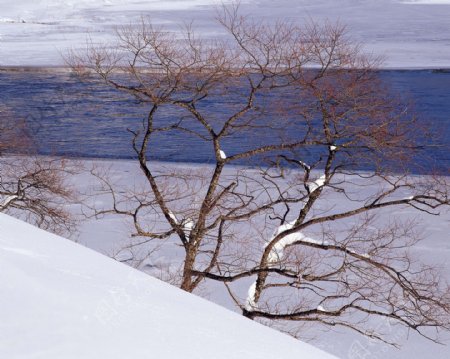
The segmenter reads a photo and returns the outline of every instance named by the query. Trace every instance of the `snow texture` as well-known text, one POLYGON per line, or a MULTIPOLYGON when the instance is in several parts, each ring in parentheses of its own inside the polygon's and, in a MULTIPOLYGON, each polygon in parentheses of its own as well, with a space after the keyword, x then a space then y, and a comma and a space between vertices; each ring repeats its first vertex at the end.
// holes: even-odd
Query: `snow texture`
POLYGON ((193 229, 195 224, 193 220, 191 218, 187 218, 185 222, 184 220, 183 226, 183 230, 185 234, 187 241, 189 241, 190 235, 191 230, 193 229))
MULTIPOLYGON (((322 244, 322 243, 306 236, 300 232, 296 232, 284 236, 275 243, 268 255, 267 262, 270 264, 276 263, 282 260, 284 254, 284 250, 287 246, 291 245, 296 242, 301 241, 311 243, 322 244)), ((246 310, 250 311, 257 308, 257 304, 255 300, 256 286, 256 281, 249 287, 245 306, 246 310)), ((293 228, 295 224, 295 220, 291 222, 288 222, 278 227, 275 231, 270 239, 265 245, 266 248, 276 237, 284 232, 293 228)))
POLYGON ((430 5, 450 5, 450 0, 402 0, 401 2, 405 4, 414 4, 419 5, 417 4, 430 5))
POLYGON ((176 223, 174 224, 179 224, 178 220, 175 215, 171 210, 168 210, 168 214, 171 219, 176 223))
POLYGON ((75 243, 49 233, 0 213, 0 318, 0 357, 11 359, 35 358, 40 359, 156 358, 161 359, 187 358, 204 359, 289 359, 293 358, 330 359, 335 357, 307 344, 254 322, 205 300, 187 293, 75 243))
POLYGON ((371 258, 369 254, 367 253, 360 253, 356 251, 351 249, 347 249, 349 252, 358 256, 365 257, 363 258, 369 259, 371 258))
POLYGON ((257 304, 255 300, 256 290, 256 280, 249 288, 245 305, 245 309, 248 311, 251 311, 257 308, 257 304))
MULTIPOLYGON (((184 220, 181 222, 183 231, 184 231, 187 241, 189 241, 190 233, 190 232, 194 227, 195 223, 194 222, 191 218, 186 218, 188 219, 184 220)), ((180 225, 180 222, 175 215, 171 210, 168 210, 168 214, 170 218, 174 221, 176 225, 180 225)))
POLYGON ((222 150, 220 150, 220 158, 222 159, 226 159, 227 157, 224 151, 222 150))
POLYGON ((304 162, 303 161, 299 161, 300 164, 304 167, 309 170, 312 168, 304 162))
POLYGON ((13 201, 18 198, 19 198, 18 195, 9 195, 11 196, 7 196, 0 204, 0 210, 4 209, 13 201))
POLYGON ((325 174, 323 174, 317 179, 313 182, 307 183, 307 186, 310 194, 311 194, 319 188, 324 186, 326 178, 325 174))
MULTIPOLYGON (((311 238, 307 237, 300 232, 297 232, 286 235, 276 242, 268 256, 268 263, 274 263, 279 262, 283 257, 283 252, 286 247, 298 241, 308 242, 311 243, 322 244, 322 242, 319 242, 311 238)), ((267 243, 266 246, 274 240, 277 236, 286 231, 293 228, 295 221, 293 221, 284 224, 278 227, 271 238, 267 243)))
MULTIPOLYGON (((0 0, 0 65, 64 65, 61 55, 71 48, 85 48, 88 37, 95 43, 110 41, 114 38, 114 27, 138 22, 141 16, 150 17, 155 24, 163 26, 169 30, 179 31, 179 24, 194 21, 200 33, 209 36, 221 36, 223 32, 214 20, 215 6, 218 2, 214 0, 146 0, 24 0, 12 2, 8 0, 0 0)), ((312 18, 320 22, 326 19, 347 25, 349 33, 355 40, 361 42, 365 51, 385 57, 385 67, 396 68, 435 68, 450 67, 450 38, 447 33, 450 15, 450 1, 440 0, 344 0, 340 1, 328 0, 280 0, 275 2, 271 0, 246 0, 241 3, 242 12, 263 19, 281 18, 297 23, 303 23, 312 18)))
MULTIPOLYGON (((307 336, 315 337, 313 343, 341 358, 351 359, 376 358, 381 352, 385 358, 394 359, 428 358, 443 359, 450 359, 450 335, 443 333, 444 346, 436 344, 401 327, 391 326, 389 322, 381 321, 377 323, 401 344, 400 350, 386 344, 380 343, 343 329, 324 332, 321 327, 312 326, 305 328, 307 336)), ((443 270, 442 274, 446 280, 450 282, 450 246, 448 232, 450 220, 450 210, 442 211, 440 216, 430 216, 412 211, 407 205, 395 209, 387 210, 380 220, 387 223, 395 216, 400 216, 400 220, 422 220, 418 229, 423 235, 424 240, 411 250, 415 256, 419 256, 427 264, 440 266, 443 270)), ((100 252, 109 254, 126 245, 130 227, 124 227, 122 218, 112 216, 99 220, 92 219, 82 223, 78 240, 85 245, 100 252)), ((135 161, 85 160, 85 167, 89 168, 94 164, 110 168, 112 175, 117 176, 122 184, 128 184, 131 176, 137 179, 141 177, 139 165, 135 161)), ((239 311, 223 285, 209 281, 204 289, 209 299, 231 310, 239 311)), ((194 164, 152 163, 156 171, 169 170, 169 172, 186 171, 213 171, 213 166, 202 164, 194 164)), ((324 209, 332 207, 347 210, 353 208, 342 200, 341 194, 331 191, 322 204, 324 209)), ((376 185, 362 186, 367 181, 361 178, 337 177, 336 181, 346 180, 355 183, 359 188, 358 193, 364 197, 376 191, 376 185)), ((178 262, 173 259, 173 249, 166 247, 158 253, 157 263, 177 266, 178 262)), ((233 288, 240 297, 247 298, 250 286, 255 278, 236 282, 233 288)), ((87 175, 80 175, 74 179, 78 189, 89 192, 90 182, 87 175)), ((225 174, 234 178, 236 169, 230 166, 225 169, 225 174)), ((414 193, 407 190, 399 195, 399 199, 406 198, 414 193)), ((313 169, 310 176, 319 177, 322 173, 313 169)), ((361 253, 368 252, 368 249, 350 248, 361 253)), ((333 309, 322 304, 329 311, 333 309)), ((327 241, 323 241, 322 245, 328 245, 327 241)), ((158 275, 159 266, 154 273, 158 275)), ((0 333, 0 344, 2 339, 2 333, 0 333)), ((4 229, 0 222, 0 230, 4 229)), ((246 224, 241 229, 246 230, 246 224)), ((299 356, 304 359, 309 356, 299 356)), ((195 359, 200 357, 193 355, 195 359)))

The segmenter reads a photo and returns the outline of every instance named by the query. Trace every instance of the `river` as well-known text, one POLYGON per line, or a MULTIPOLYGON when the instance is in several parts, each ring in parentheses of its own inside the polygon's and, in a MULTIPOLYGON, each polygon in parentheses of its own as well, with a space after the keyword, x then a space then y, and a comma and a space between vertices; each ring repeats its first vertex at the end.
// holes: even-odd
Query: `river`
MULTIPOLYGON (((139 127, 139 123, 145 116, 147 107, 124 95, 118 94, 110 88, 80 81, 69 73, 58 71, 33 71, 0 71, 1 110, 14 114, 14 118, 26 120, 27 127, 37 139, 39 153, 80 157, 116 158, 121 159, 132 158, 134 154, 130 146, 131 135, 126 129, 139 127)), ((440 169, 446 172, 450 167, 449 145, 450 141, 450 73, 446 71, 420 70, 386 70, 379 73, 395 93, 401 94, 404 98, 412 100, 420 121, 440 136, 432 150, 431 157, 440 169)), ((212 161, 211 152, 204 146, 210 146, 187 136, 160 136, 154 145, 158 150, 152 153, 151 159, 165 161, 206 163, 212 161)), ((261 141, 257 136, 248 136, 244 139, 239 137, 229 139, 226 144, 227 149, 238 149, 254 145, 251 141, 261 141)))

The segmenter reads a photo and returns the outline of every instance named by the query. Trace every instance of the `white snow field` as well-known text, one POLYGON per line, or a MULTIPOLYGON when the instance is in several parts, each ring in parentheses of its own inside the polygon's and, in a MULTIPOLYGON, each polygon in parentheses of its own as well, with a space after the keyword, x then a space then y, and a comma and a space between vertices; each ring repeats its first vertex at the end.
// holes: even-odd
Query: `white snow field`
MULTIPOLYGON (((380 321, 379 328, 389 333, 391 339, 399 343, 400 349, 367 338, 348 330, 334 328, 328 331, 315 325, 304 327, 300 333, 305 340, 343 359, 419 359, 423 358, 444 359, 450 358, 450 334, 444 332, 441 338, 445 345, 436 344, 403 327, 397 326, 385 321, 380 321)), ((439 267, 444 277, 450 282, 450 210, 442 211, 440 216, 425 215, 407 207, 402 207, 386 212, 380 219, 388 221, 392 214, 401 219, 415 219, 419 224, 418 230, 424 239, 411 249, 411 253, 425 263, 439 267)), ((78 241, 88 247, 105 254, 120 259, 129 258, 129 250, 121 251, 132 243, 140 242, 142 238, 130 237, 132 223, 122 217, 109 215, 97 220, 91 219, 84 222, 81 227, 78 241)), ((129 160, 84 160, 85 168, 108 168, 111 181, 122 191, 128 188, 142 188, 144 181, 137 162, 129 160)), ((147 252, 145 248, 137 247, 134 253, 138 259, 140 269, 158 277, 165 277, 167 272, 178 267, 181 248, 173 243, 163 247, 150 258, 141 261, 140 256, 145 259, 147 252)), ((222 284, 209 281, 195 293, 231 310, 236 310, 236 306, 230 298, 222 284)), ((159 162, 151 164, 155 172, 188 171, 195 173, 202 173, 212 170, 208 165, 196 164, 175 164, 159 162)), ((74 178, 74 183, 81 191, 89 193, 92 188, 99 187, 97 181, 85 174, 74 178)), ((254 279, 249 277, 248 281, 236 283, 235 292, 242 298, 249 298, 248 305, 251 305, 251 285, 254 279)), ((100 196, 91 199, 98 208, 109 208, 112 200, 107 196, 100 196)), ((324 206, 334 206, 339 197, 329 196, 324 206)), ((282 255, 282 246, 274 249, 274 256, 282 255)), ((226 171, 236 171, 232 167, 226 171)))
MULTIPOLYGON (((150 17, 154 23, 163 25, 170 30, 178 30, 180 23, 193 21, 201 34, 214 35, 221 31, 214 19, 215 13, 215 6, 222 2, 217 0, 20 0, 13 2, 6 0, 0 0, 0 66, 51 66, 64 64, 61 55, 71 48, 82 48, 88 38, 95 42, 101 42, 113 39, 115 26, 137 22, 141 16, 150 17)), ((242 4, 242 12, 258 18, 280 18, 300 23, 309 19, 337 21, 347 25, 349 32, 354 39, 362 43, 367 51, 385 57, 385 68, 433 68, 450 67, 450 1, 442 0, 274 0, 244 0, 242 4)))
POLYGON ((6 215, 0 213, 0 358, 85 359, 113 358, 204 359, 331 359, 335 357, 307 344, 256 323, 205 300, 187 293, 75 243, 44 231, 6 215))

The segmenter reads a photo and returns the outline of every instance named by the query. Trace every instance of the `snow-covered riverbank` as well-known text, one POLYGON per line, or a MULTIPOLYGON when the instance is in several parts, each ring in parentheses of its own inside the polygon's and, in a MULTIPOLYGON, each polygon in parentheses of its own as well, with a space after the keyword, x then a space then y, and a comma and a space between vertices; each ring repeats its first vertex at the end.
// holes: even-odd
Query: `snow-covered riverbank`
MULTIPOLYGON (((111 40, 114 36, 114 29, 118 26, 138 21, 142 15, 151 17, 154 23, 165 26, 168 30, 178 30, 180 23, 193 21, 201 34, 216 35, 221 31, 214 19, 215 7, 220 2, 213 0, 172 0, 168 1, 156 0, 147 1, 129 0, 124 1, 112 0, 86 0, 82 1, 62 0, 22 0, 14 3, 4 0, 0 0, 0 66, 11 65, 63 65, 61 54, 72 48, 84 47, 88 38, 95 42, 111 40)), ((385 57, 385 66, 393 68, 435 68, 450 67, 450 39, 448 35, 448 20, 450 16, 450 1, 366 0, 362 1, 350 0, 339 1, 325 0, 318 1, 310 0, 295 1, 291 0, 272 1, 268 0, 247 0, 242 2, 242 12, 260 18, 281 18, 288 21, 303 22, 308 19, 339 21, 348 26, 348 31, 355 40, 363 43, 366 50, 385 57)))
MULTIPOLYGON (((163 358, 187 357, 194 358, 282 358, 294 355, 310 358, 328 358, 328 356, 267 329, 247 328, 246 320, 170 287, 143 274, 72 243, 0 214, 0 261, 2 268, 0 275, 0 356, 11 358, 29 358, 32 352, 36 358, 83 357, 87 358, 100 356, 111 358, 127 356, 142 357, 142 353, 163 358), (188 348, 178 340, 179 337, 198 344, 188 348), (272 348, 280 348, 272 340, 283 343, 281 351, 271 352, 272 348), (215 342, 224 340, 228 343, 225 349, 215 342), (215 356, 211 354, 216 348, 219 353, 215 356), (191 309, 186 313, 186 305, 191 309)), ((328 332, 312 327, 304 331, 305 339, 312 340, 312 344, 344 359, 379 358, 380 353, 389 358, 396 359, 431 357, 438 359, 447 359, 450 354, 450 346, 440 346, 388 322, 380 322, 384 330, 403 346, 400 350, 368 339, 351 332, 335 331, 328 332)), ((427 264, 440 266, 445 277, 450 280, 450 246, 448 235, 450 224, 450 211, 445 212, 439 217, 426 215, 403 207, 394 214, 403 219, 414 218, 420 222, 419 229, 424 240, 411 250, 412 254, 427 264)), ((77 240, 81 244, 109 256, 124 259, 130 252, 123 249, 140 238, 130 238, 130 223, 122 217, 108 215, 99 219, 91 218, 82 222, 77 240)), ((99 191, 99 182, 88 173, 90 168, 108 169, 111 180, 117 185, 140 188, 145 182, 135 161, 115 160, 84 160, 84 170, 72 177, 72 185, 85 194, 99 191)), ((174 243, 159 251, 156 256, 140 262, 139 269, 156 276, 178 265, 177 251, 182 249, 174 243)), ((231 310, 237 310, 222 285, 210 282, 197 293, 231 310)), ((177 172, 204 173, 212 169, 207 165, 161 163, 151 164, 155 171, 169 170, 177 172)), ((107 194, 88 198, 86 202, 99 208, 106 208, 112 204, 107 194)), ((237 292, 244 296, 251 281, 244 281, 237 292)), ((329 197, 327 206, 339 206, 334 197, 329 197)), ((74 204, 70 207, 73 213, 80 213, 80 205, 74 204)), ((135 252, 138 263, 140 252, 146 254, 144 245, 135 252)), ((226 175, 231 175, 237 168, 229 167, 226 175)), ((386 213, 380 220, 389 220, 391 213, 386 213)), ((370 186, 360 190, 372 191, 370 186)), ((250 176, 254 170, 247 170, 250 176)), ((84 207, 84 213, 91 213, 84 207)))
MULTIPOLYGON (((311 343, 344 359, 361 359, 354 352, 365 353, 367 359, 379 358, 380 352, 387 358, 397 359, 422 358, 430 355, 434 358, 445 359, 450 356, 450 337, 445 335, 447 346, 438 345, 400 327, 388 325, 387 330, 394 340, 398 340, 402 346, 400 350, 365 338, 351 332, 339 330, 326 332, 309 327, 303 331, 306 339, 313 339, 311 343)), ((424 239, 410 251, 413 256, 428 264, 439 266, 444 276, 450 281, 450 244, 449 240, 450 218, 450 211, 443 212, 439 217, 416 212, 407 207, 403 207, 381 216, 381 220, 388 221, 395 217, 403 220, 414 219, 419 223, 418 230, 424 239)), ((132 224, 119 216, 104 216, 99 220, 91 219, 83 223, 78 241, 87 246, 108 255, 124 260, 131 253, 125 247, 138 242, 141 238, 131 238, 130 233, 132 224)), ((141 261, 147 254, 145 246, 135 248, 135 253, 139 268, 153 275, 164 277, 167 271, 177 267, 180 257, 176 252, 183 250, 174 242, 172 246, 165 246, 150 259, 141 261)), ((114 183, 120 186, 140 188, 145 182, 136 163, 132 161, 112 161, 108 160, 96 161, 85 161, 86 169, 94 165, 109 169, 109 174, 114 183)), ((232 310, 237 309, 222 285, 209 282, 198 294, 232 310)), ((153 163, 153 171, 175 171, 180 174, 187 171, 191 173, 203 173, 211 169, 206 165, 161 163, 153 163)), ((97 182, 84 173, 74 181, 80 189, 86 192, 98 186, 97 182)), ((105 195, 92 200, 98 208, 110 206, 110 198, 105 195)), ((250 281, 244 281, 237 290, 238 294, 245 297, 250 281)), ((328 207, 339 206, 336 198, 328 197, 328 207)), ((371 187, 360 187, 362 191, 371 191, 371 187)), ((231 174, 234 169, 230 168, 226 173, 231 174)))

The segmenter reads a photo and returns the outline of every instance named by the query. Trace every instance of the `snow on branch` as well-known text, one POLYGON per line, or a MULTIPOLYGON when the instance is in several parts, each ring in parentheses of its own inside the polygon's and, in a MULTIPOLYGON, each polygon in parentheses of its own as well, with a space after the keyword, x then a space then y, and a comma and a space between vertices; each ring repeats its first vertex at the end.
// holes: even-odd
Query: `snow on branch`
POLYGON ((257 308, 257 305, 255 300, 256 292, 256 281, 249 287, 247 297, 245 304, 245 308, 247 311, 251 311, 256 308, 257 308))
MULTIPOLYGON (((311 238, 307 237, 301 232, 298 232, 290 234, 284 236, 279 240, 276 243, 272 248, 269 254, 268 259, 268 263, 275 263, 280 261, 283 257, 283 252, 286 247, 296 242, 300 241, 318 244, 322 244, 322 242, 317 241, 311 238)), ((288 222, 278 227, 276 231, 273 234, 270 240, 266 243, 265 248, 278 236, 284 232, 293 228, 295 224, 295 221, 291 222, 288 222)))
POLYGON ((311 166, 310 166, 303 161, 299 160, 298 159, 298 163, 304 168, 309 171, 311 170, 311 166))
MULTIPOLYGON (((330 246, 327 241, 317 240, 306 236, 300 232, 295 232, 290 234, 285 235, 276 242, 271 249, 267 258, 267 264, 272 265, 278 263, 283 259, 285 247, 295 244, 307 243, 322 246, 336 247, 334 246, 330 246)), ((251 311, 257 308, 256 297, 256 280, 249 288, 245 304, 245 308, 247 311, 251 311)), ((284 233, 284 232, 294 228, 296 220, 279 226, 274 232, 270 239, 266 243, 264 247, 265 248, 271 244, 276 238, 284 233)), ((347 252, 363 258, 370 259, 370 255, 366 253, 361 254, 354 250, 343 247, 347 252)), ((321 305, 316 309, 319 311, 326 311, 321 305)))
POLYGON ((6 208, 15 200, 19 198, 19 196, 15 194, 14 195, 10 195, 5 198, 0 204, 0 211, 5 209, 6 208))
POLYGON ((326 175, 324 174, 321 176, 313 182, 310 182, 306 184, 306 185, 310 195, 311 194, 319 188, 324 186, 325 184, 326 179, 326 175))
MULTIPOLYGON (((297 232, 290 234, 286 235, 279 239, 272 248, 269 254, 267 259, 267 263, 271 264, 279 262, 283 259, 284 249, 288 246, 300 241, 305 242, 319 244, 323 244, 323 242, 315 240, 311 238, 307 237, 301 232, 297 232)), ((247 297, 245 303, 245 308, 247 311, 251 311, 258 307, 255 299, 256 293, 256 280, 249 288, 247 297)), ((288 222, 280 226, 276 229, 271 237, 267 242, 264 247, 266 248, 277 237, 284 232, 293 228, 296 221, 291 221, 293 222, 288 222)))
POLYGON ((168 210, 168 214, 170 218, 174 221, 175 224, 179 225, 179 222, 174 213, 170 210, 168 210))
POLYGON ((185 234, 187 242, 188 241, 190 240, 190 233, 192 229, 193 229, 195 224, 193 220, 190 218, 185 219, 187 220, 183 220, 182 225, 183 223, 182 228, 185 234))
POLYGON ((190 233, 192 229, 193 229, 195 224, 193 220, 189 218, 184 219, 180 222, 172 211, 169 208, 168 213, 169 217, 174 221, 177 226, 181 226, 184 233, 185 233, 186 239, 188 241, 189 241, 190 233))

